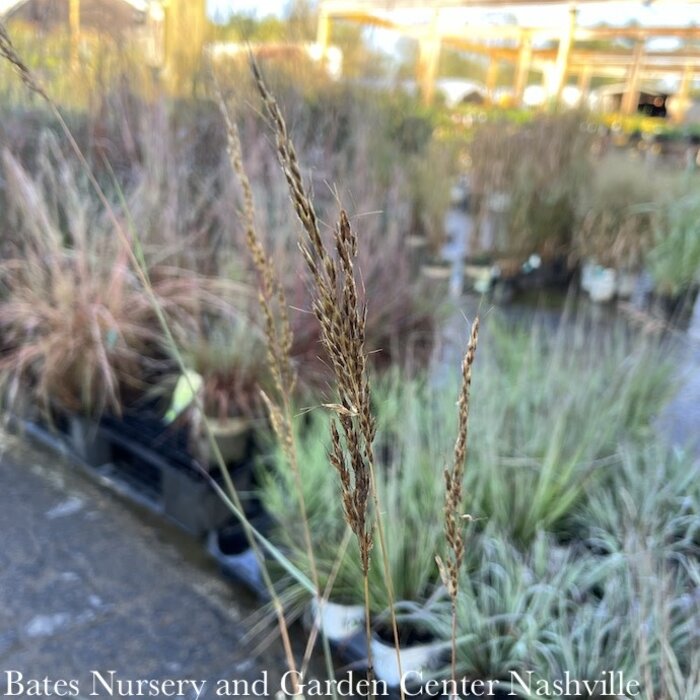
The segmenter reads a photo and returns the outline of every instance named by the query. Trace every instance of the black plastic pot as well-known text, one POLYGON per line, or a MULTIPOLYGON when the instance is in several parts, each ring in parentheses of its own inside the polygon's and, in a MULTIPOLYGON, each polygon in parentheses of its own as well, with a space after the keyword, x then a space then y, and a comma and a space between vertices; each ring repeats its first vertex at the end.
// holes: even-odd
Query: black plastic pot
POLYGON ((67 437, 74 452, 83 462, 92 467, 99 467, 112 461, 112 443, 100 430, 97 424, 82 416, 76 415, 67 415, 67 437))
MULTIPOLYGON (((260 562, 256 554, 249 544, 244 527, 239 521, 230 520, 224 527, 209 533, 207 540, 207 550, 217 561, 223 573, 235 581, 244 585, 260 599, 266 601, 270 600, 270 595, 264 581, 260 562)), ((248 517, 252 527, 264 534, 269 530, 270 518, 263 511, 248 517)))
POLYGON ((681 324, 688 320, 692 312, 693 306, 699 289, 695 287, 675 295, 658 293, 654 295, 653 304, 654 311, 667 320, 681 324))

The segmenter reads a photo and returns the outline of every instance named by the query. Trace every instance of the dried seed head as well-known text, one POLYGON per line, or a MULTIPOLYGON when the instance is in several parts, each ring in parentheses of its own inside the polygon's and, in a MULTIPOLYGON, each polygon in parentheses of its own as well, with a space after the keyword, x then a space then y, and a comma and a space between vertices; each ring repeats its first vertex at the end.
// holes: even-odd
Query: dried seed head
POLYGON ((24 63, 16 51, 4 24, 0 21, 0 55, 9 62, 27 87, 51 104, 50 98, 39 83, 31 69, 24 63))
POLYGON ((332 421, 332 448, 329 456, 340 477, 345 516, 359 543, 363 570, 367 574, 373 539, 373 528, 370 516, 372 473, 374 466, 373 442, 376 429, 371 409, 371 394, 367 373, 365 344, 366 308, 359 302, 353 262, 357 254, 357 237, 351 226, 346 212, 341 210, 334 240, 336 257, 331 254, 323 241, 312 200, 304 184, 295 150, 279 107, 265 84, 257 64, 251 59, 253 74, 267 115, 275 131, 278 159, 287 182, 291 201, 304 233, 300 247, 310 275, 314 291, 313 310, 320 324, 322 341, 334 372, 338 400, 328 406, 337 415, 332 421))
POLYGON ((458 430, 454 450, 454 459, 451 469, 444 469, 445 495, 444 515, 445 519, 445 537, 451 554, 446 561, 438 560, 439 574, 454 604, 458 590, 459 571, 464 557, 464 543, 462 531, 462 522, 471 520, 471 516, 462 514, 462 489, 467 447, 469 404, 472 367, 478 342, 479 322, 478 316, 472 325, 468 347, 462 363, 462 379, 458 404, 458 430))

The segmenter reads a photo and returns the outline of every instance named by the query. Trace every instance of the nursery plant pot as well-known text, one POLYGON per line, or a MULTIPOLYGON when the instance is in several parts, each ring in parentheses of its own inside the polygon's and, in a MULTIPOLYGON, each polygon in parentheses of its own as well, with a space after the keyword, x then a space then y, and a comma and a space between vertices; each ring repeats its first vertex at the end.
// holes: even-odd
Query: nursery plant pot
POLYGON ((210 529, 225 522, 230 516, 230 510, 220 497, 206 481, 194 478, 189 474, 170 467, 165 467, 162 472, 162 489, 164 509, 165 514, 174 520, 188 531, 197 536, 202 535, 210 529))
POLYGON ((399 646, 400 664, 400 671, 396 648, 393 642, 393 635, 390 629, 377 629, 372 639, 371 645, 375 674, 378 679, 386 682, 388 686, 396 687, 400 685, 402 675, 433 671, 440 667, 442 660, 442 652, 443 646, 435 642, 429 637, 423 634, 414 635, 410 632, 406 635, 406 629, 400 627, 400 637, 407 637, 399 646))
POLYGON ((588 287, 588 292, 592 302, 601 303, 609 302, 614 297, 616 290, 616 273, 614 269, 598 266, 592 271, 588 287))
POLYGON ((415 250, 420 250, 425 249, 428 245, 428 240, 424 235, 411 234, 406 237, 406 244, 408 248, 415 250))
POLYGON ((593 277, 594 271, 597 266, 596 264, 590 261, 586 261, 581 267, 580 285, 582 290, 589 294, 593 277))
MULTIPOLYGON (((209 419, 210 427, 219 450, 225 463, 229 465, 242 462, 247 458, 253 432, 251 421, 241 418, 230 418, 223 421, 209 419)), ((213 455, 209 456, 209 464, 215 465, 216 461, 213 455)))
POLYGON ((324 636, 332 643, 340 643, 359 633, 364 633, 365 617, 365 610, 363 605, 347 605, 326 601, 321 606, 317 599, 312 599, 310 607, 311 622, 316 624, 324 636))
POLYGON ((619 298, 626 299, 630 299, 634 294, 638 286, 638 275, 634 273, 626 271, 618 271, 616 277, 616 293, 619 298))
POLYGON ((143 492, 144 497, 152 502, 154 509, 168 516, 184 529, 197 536, 201 536, 210 530, 222 527, 231 517, 230 510, 214 489, 204 474, 197 470, 191 459, 184 450, 175 451, 175 444, 160 441, 156 432, 149 441, 134 439, 142 436, 131 434, 127 425, 114 420, 109 426, 103 425, 101 430, 111 441, 113 448, 113 479, 126 481, 131 489, 143 492))
POLYGON ((484 265, 468 264, 463 268, 467 283, 467 287, 479 293, 485 293, 489 291, 494 280, 494 267, 490 264, 484 265))
MULTIPOLYGON (((242 524, 237 520, 216 531, 211 531, 207 538, 207 550, 217 561, 223 573, 232 579, 244 585, 262 600, 270 600, 270 595, 263 578, 261 566, 256 554, 250 546, 242 524)), ((250 519, 251 524, 256 530, 264 532, 269 524, 269 518, 264 515, 259 515, 250 519)))
POLYGON ((67 436, 74 452, 85 463, 93 467, 99 467, 110 462, 112 458, 111 443, 100 430, 97 424, 82 416, 72 414, 67 416, 67 436))
POLYGON ((448 280, 452 271, 452 266, 448 263, 426 263, 421 266, 421 274, 424 278, 432 280, 448 280))

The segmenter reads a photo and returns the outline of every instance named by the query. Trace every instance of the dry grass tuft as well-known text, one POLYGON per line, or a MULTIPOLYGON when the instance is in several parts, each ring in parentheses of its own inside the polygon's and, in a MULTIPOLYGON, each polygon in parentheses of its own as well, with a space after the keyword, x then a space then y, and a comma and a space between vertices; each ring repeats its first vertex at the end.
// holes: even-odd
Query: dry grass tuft
MULTIPOLYGON (((0 327, 4 340, 0 363, 0 374, 12 382, 21 382, 30 387, 39 403, 48 406, 50 402, 74 411, 95 414, 108 410, 118 413, 125 404, 143 394, 153 373, 168 367, 165 339, 160 331, 152 303, 129 266, 129 253, 99 217, 83 204, 76 177, 66 162, 53 163, 46 155, 41 177, 59 182, 63 199, 61 212, 69 223, 67 230, 62 229, 59 215, 50 204, 57 193, 41 183, 42 178, 32 178, 7 151, 1 155, 8 191, 11 196, 10 220, 15 222, 13 254, 0 265, 0 282, 6 294, 0 302, 0 327)), ((153 293, 177 335, 193 325, 209 295, 204 280, 177 269, 162 267, 153 270, 153 293)))
POLYGON ((252 188, 243 163, 242 150, 238 128, 232 121, 222 101, 222 115, 226 123, 228 151, 232 167, 239 181, 243 195, 243 214, 247 246, 258 275, 259 293, 259 301, 265 320, 265 329, 268 363, 273 374, 276 389, 280 397, 292 396, 296 382, 296 374, 291 362, 291 353, 294 340, 284 290, 277 277, 272 260, 266 253, 255 229, 255 212, 252 188))

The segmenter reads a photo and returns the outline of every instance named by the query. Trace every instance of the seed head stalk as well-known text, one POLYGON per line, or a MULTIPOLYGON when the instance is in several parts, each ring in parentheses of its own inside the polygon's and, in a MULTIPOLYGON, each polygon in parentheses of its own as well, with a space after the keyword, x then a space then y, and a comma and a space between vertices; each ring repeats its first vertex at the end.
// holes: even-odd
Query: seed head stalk
POLYGON ((341 209, 334 236, 335 256, 331 255, 323 241, 313 203, 305 187, 296 153, 280 109, 265 83, 256 62, 251 57, 251 65, 263 104, 276 136, 278 159, 287 183, 292 204, 305 234, 299 245, 312 281, 314 292, 313 310, 320 324, 322 339, 334 372, 338 402, 325 405, 335 413, 331 423, 332 444, 329 458, 340 479, 345 518, 358 541, 365 593, 368 672, 372 673, 369 579, 370 553, 373 547, 375 525, 379 536, 398 664, 401 673, 401 660, 392 581, 381 518, 381 506, 376 484, 373 444, 376 428, 371 406, 371 395, 367 369, 365 344, 366 306, 359 300, 353 262, 357 255, 358 241, 346 212, 341 209))
MULTIPOLYGON (((312 581, 318 601, 317 618, 321 615, 324 596, 320 585, 299 463, 297 446, 293 426, 292 396, 297 382, 297 376, 291 361, 293 337, 285 293, 275 271, 273 262, 267 254, 256 230, 254 199, 251 184, 244 165, 239 130, 231 118, 222 95, 219 93, 219 103, 226 126, 229 159, 240 184, 243 196, 243 218, 245 227, 246 243, 258 276, 259 302, 265 321, 267 361, 274 383, 275 395, 271 396, 261 392, 273 430, 280 444, 293 476, 298 499, 305 549, 310 564, 312 581)), ((314 623, 308 643, 301 672, 302 677, 316 638, 319 625, 314 623)), ((328 640, 322 634, 327 669, 330 678, 335 677, 328 640)))
POLYGON ((467 449, 469 405, 472 371, 478 341, 479 321, 477 316, 472 325, 467 350, 462 363, 462 378, 458 404, 458 428, 454 451, 454 458, 451 467, 444 470, 445 491, 444 512, 445 521, 444 528, 449 552, 444 561, 439 556, 436 558, 441 578, 450 598, 451 604, 451 676, 455 689, 457 670, 457 606, 459 587, 459 576, 464 556, 463 521, 470 520, 471 516, 462 514, 463 498, 463 483, 467 449))

